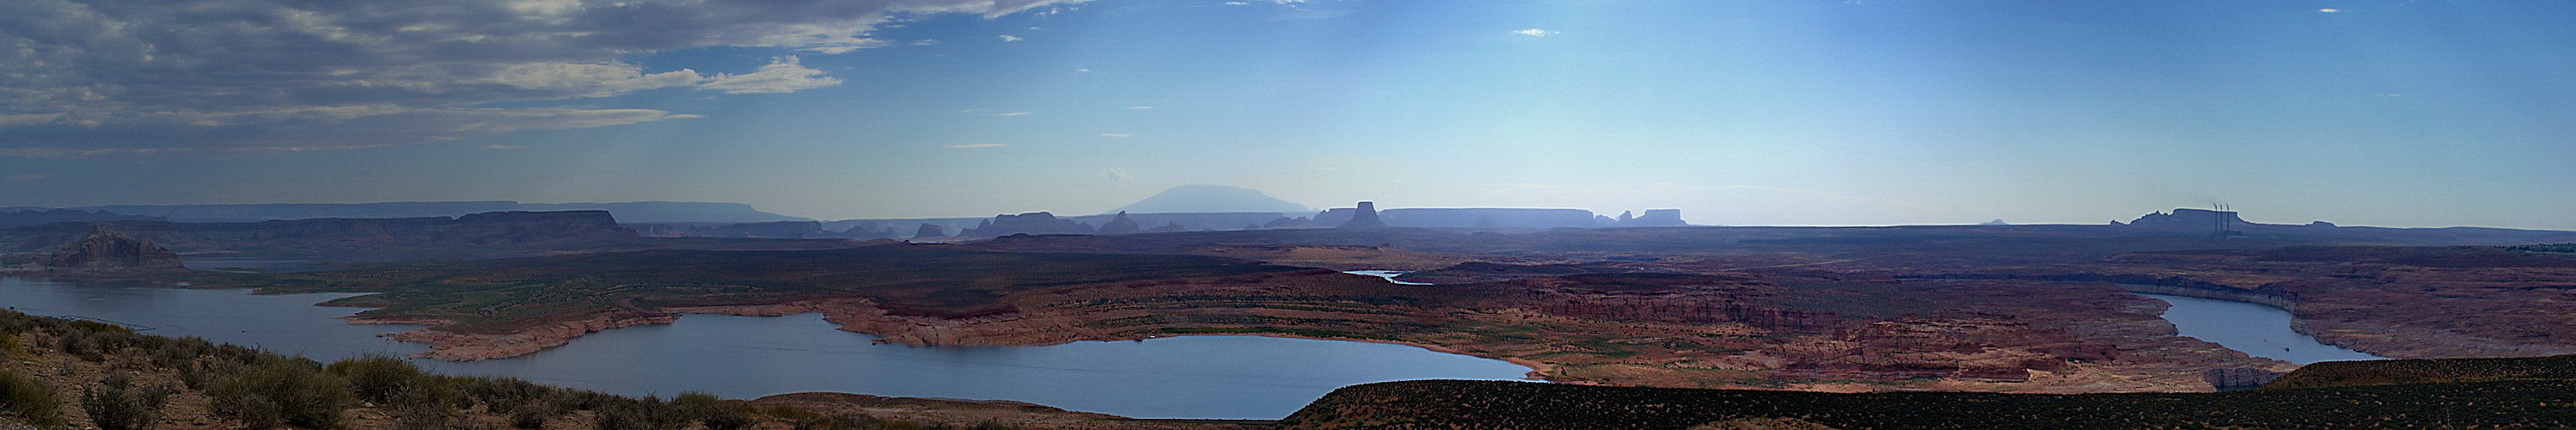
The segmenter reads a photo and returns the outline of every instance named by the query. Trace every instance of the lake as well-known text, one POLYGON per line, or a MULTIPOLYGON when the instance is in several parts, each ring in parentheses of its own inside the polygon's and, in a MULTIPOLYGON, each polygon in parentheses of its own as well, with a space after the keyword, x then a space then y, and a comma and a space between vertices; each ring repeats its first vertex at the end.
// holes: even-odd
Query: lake
MULTIPOLYGON (((702 391, 733 399, 794 392, 829 391, 891 396, 1023 401, 1074 410, 1144 418, 1277 419, 1337 387, 1372 382, 1417 379, 1520 379, 1530 369, 1506 362, 1392 344, 1247 336, 1178 336, 1137 341, 1083 342, 1037 347, 916 347, 872 343, 874 336, 840 331, 814 313, 778 317, 686 315, 673 324, 615 329, 584 336, 567 345, 522 357, 476 362, 414 361, 448 374, 511 376, 549 384, 630 395, 702 391)), ((72 315, 138 326, 150 334, 174 337, 194 336, 327 360, 369 353, 409 354, 426 350, 426 345, 387 341, 375 335, 417 329, 407 325, 353 325, 334 320, 362 309, 310 306, 349 294, 252 295, 243 290, 191 290, 117 284, 85 284, 10 277, 0 279, 0 304, 35 315, 72 315)))
POLYGON ((1354 270, 1350 271, 1344 271, 1340 273, 1375 277, 1380 278, 1390 283, 1400 285, 1435 285, 1430 283, 1414 282, 1397 280, 1396 277, 1407 274, 1412 273, 1411 271, 1383 270, 1354 270))
POLYGON ((2320 343, 2311 337, 2291 330, 2292 315, 2285 310, 2261 304, 2171 295, 2138 293, 2145 296, 2165 301, 2173 305, 2160 316, 2176 326, 2181 335, 2211 342, 2257 357, 2270 358, 2303 365, 2323 361, 2386 359, 2378 356, 2320 343))

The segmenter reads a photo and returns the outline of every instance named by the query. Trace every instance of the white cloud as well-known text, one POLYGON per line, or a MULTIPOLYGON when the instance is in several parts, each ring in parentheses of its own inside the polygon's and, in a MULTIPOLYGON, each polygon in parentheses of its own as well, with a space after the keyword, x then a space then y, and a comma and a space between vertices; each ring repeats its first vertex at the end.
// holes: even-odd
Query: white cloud
POLYGON ((1560 32, 1535 28, 1526 29, 1512 31, 1509 33, 1527 36, 1538 37, 1543 37, 1557 34, 1560 32))
POLYGON ((1122 169, 1116 168, 1111 168, 1104 171, 1104 176, 1110 181, 1120 183, 1129 182, 1131 178, 1128 172, 1122 169))
POLYGON ((2327 13, 2337 13, 2342 11, 2341 9, 2331 8, 2322 8, 2317 10, 2318 12, 2327 13))
POLYGON ((1079 68, 1074 70, 1074 72, 1081 73, 1091 73, 1092 71, 1091 69, 1083 68, 1079 68))
POLYGON ((62 114, 0 114, 0 128, 18 125, 32 125, 48 123, 62 119, 62 114))
POLYGON ((120 125, 114 141, 63 130, 85 128, 77 124, 49 125, 0 133, 0 156, 31 157, 69 157, 137 154, 184 154, 367 148, 450 140, 476 135, 522 130, 589 128, 701 117, 650 109, 497 108, 415 108, 392 105, 364 105, 282 109, 247 112, 171 114, 150 118, 150 122, 131 122, 120 125), (226 145, 171 146, 160 142, 188 142, 208 133, 200 123, 228 124, 226 145), (298 126, 306 124, 326 124, 332 127, 298 126))
POLYGON ((1025 39, 1018 36, 1005 34, 997 37, 1003 42, 1015 42, 1020 41, 1025 39))
POLYGON ((1128 133, 1104 133, 1099 136, 1105 137, 1116 138, 1123 138, 1132 137, 1132 134, 1128 133))
POLYGON ((948 146, 949 148, 962 149, 991 148, 1006 147, 1006 144, 979 143, 977 144, 961 144, 948 146))
POLYGON ((802 66, 799 58, 795 56, 785 56, 759 68, 755 72, 741 75, 719 74, 698 85, 702 89, 722 91, 728 94, 761 94, 784 93, 807 89, 833 86, 842 83, 841 79, 821 76, 826 72, 802 66))
POLYGON ((508 66, 487 79, 491 82, 520 88, 557 91, 569 97, 603 97, 635 91, 669 87, 694 85, 707 79, 690 69, 648 74, 638 65, 617 63, 599 64, 552 63, 522 63, 508 66))
POLYGON ((612 96, 655 89, 693 87, 732 94, 786 92, 835 85, 841 81, 785 60, 748 73, 712 75, 690 68, 646 70, 629 60, 675 50, 715 47, 752 47, 830 55, 891 44, 868 35, 887 25, 950 12, 994 17, 1036 9, 1053 10, 1085 0, 767 0, 755 2, 705 1, 461 0, 430 2, 317 2, 286 0, 196 0, 183 7, 148 7, 125 0, 0 0, 0 156, 301 150, 399 145, 452 139, 519 128, 620 124, 685 117, 661 111, 613 109, 485 108, 514 102, 612 96), (300 118, 355 112, 368 114, 334 121, 309 121, 300 118))

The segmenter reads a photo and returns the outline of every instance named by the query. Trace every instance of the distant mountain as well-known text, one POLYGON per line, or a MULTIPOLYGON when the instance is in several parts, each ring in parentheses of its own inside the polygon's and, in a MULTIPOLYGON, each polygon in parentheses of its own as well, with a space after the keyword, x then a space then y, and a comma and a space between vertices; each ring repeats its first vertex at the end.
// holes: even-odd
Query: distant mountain
POLYGON ((1161 193, 1115 210, 1140 214, 1155 213, 1219 213, 1234 212, 1301 213, 1314 211, 1305 205, 1279 200, 1254 189, 1215 185, 1183 185, 1167 189, 1161 193))
POLYGON ((668 222, 713 222, 736 223, 781 221, 809 221, 809 219, 758 211, 749 205, 737 203, 683 202, 562 203, 522 203, 511 201, 462 201, 452 202, 316 203, 262 204, 148 205, 90 206, 70 209, 112 212, 118 214, 166 218, 176 222, 234 222, 326 218, 374 218, 451 217, 484 212, 600 210, 612 212, 618 221, 633 223, 668 222))
POLYGON ((58 222, 87 222, 108 221, 161 220, 153 217, 122 215, 103 211, 94 212, 63 209, 36 209, 10 210, 0 209, 0 226, 37 225, 58 222))

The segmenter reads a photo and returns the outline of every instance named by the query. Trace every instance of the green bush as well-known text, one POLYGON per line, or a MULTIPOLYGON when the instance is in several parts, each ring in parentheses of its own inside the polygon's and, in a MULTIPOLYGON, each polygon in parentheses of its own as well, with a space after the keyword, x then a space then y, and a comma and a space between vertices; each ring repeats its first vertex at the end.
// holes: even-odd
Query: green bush
POLYGON ((47 427, 59 425, 63 422, 57 401, 52 389, 39 380, 10 370, 0 370, 0 410, 28 424, 47 427))
POLYGON ((86 330, 73 329, 61 331, 56 337, 57 347, 65 353, 90 361, 103 361, 105 351, 103 346, 99 344, 94 333, 86 330))
POLYGON ((16 332, 0 331, 0 359, 3 359, 20 354, 21 342, 15 334, 16 332))
POLYGON ((171 391, 159 386, 130 389, 117 381, 112 381, 93 387, 84 395, 80 403, 94 425, 103 430, 129 430, 146 428, 155 420, 171 391))
POLYGON ((540 413, 549 416, 560 411, 561 399, 561 389, 539 385, 515 378, 475 377, 448 377, 449 385, 456 387, 466 398, 484 403, 488 411, 496 415, 512 415, 525 410, 535 409, 534 413, 540 413))
POLYGON ((649 396, 639 401, 616 402, 596 410, 596 427, 602 430, 662 430, 687 428, 692 419, 677 408, 663 402, 657 398, 649 396))
POLYGON ((347 382, 327 372, 308 360, 278 358, 263 360, 234 374, 222 376, 209 383, 208 394, 215 412, 241 419, 247 426, 265 428, 286 424, 309 428, 332 428, 340 423, 343 409, 352 402, 347 382))
POLYGON ((387 355, 367 355, 361 357, 337 361, 325 368, 333 374, 345 379, 358 399, 397 409, 432 406, 443 408, 449 405, 462 403, 463 396, 442 377, 431 374, 400 358, 387 355))
POLYGON ((755 422, 750 410, 746 407, 736 403, 727 402, 711 394, 700 392, 685 392, 668 403, 668 407, 676 409, 691 420, 699 422, 711 430, 733 430, 751 427, 755 422))

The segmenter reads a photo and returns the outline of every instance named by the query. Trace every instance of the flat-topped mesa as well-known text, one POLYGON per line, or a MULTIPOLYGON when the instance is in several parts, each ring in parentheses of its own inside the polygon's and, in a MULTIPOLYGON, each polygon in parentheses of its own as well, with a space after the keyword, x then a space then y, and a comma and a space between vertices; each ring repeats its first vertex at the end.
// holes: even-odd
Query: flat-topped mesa
POLYGON ((2331 228, 2336 225, 2320 221, 2302 225, 2252 223, 2240 218, 2238 212, 2202 209, 2178 208, 2168 212, 2158 212, 2142 216, 2125 224, 2113 223, 2132 229, 2165 232, 2212 234, 2224 236, 2250 233, 2277 232, 2287 229, 2320 228, 2331 228))
POLYGON ((1092 233, 1094 229, 1088 225, 1069 219, 1056 218, 1052 213, 1042 211, 1012 215, 998 215, 992 219, 979 222, 979 227, 960 231, 959 236, 978 237, 994 237, 1018 234, 1083 234, 1092 233))
POLYGON ((103 226, 93 226, 91 230, 81 238, 58 249, 48 256, 45 266, 50 269, 80 271, 156 270, 185 270, 180 257, 167 249, 142 239, 132 237, 103 226))
POLYGON ((333 218, 265 221, 261 222, 208 224, 221 232, 209 232, 223 240, 281 242, 415 244, 491 244, 540 242, 562 240, 634 237, 636 231, 622 227, 608 211, 584 210, 580 211, 515 211, 476 213, 457 217, 389 218, 333 218))
POLYGON ((454 241, 473 243, 518 243, 583 238, 631 237, 636 233, 618 224, 611 212, 599 210, 577 210, 573 211, 512 211, 477 213, 460 216, 430 234, 454 241))
POLYGON ((1380 219, 1373 203, 1369 201, 1358 202, 1352 213, 1351 219, 1342 223, 1336 228, 1345 229, 1381 229, 1390 227, 1380 219))
POLYGON ((140 216, 122 215, 105 211, 86 211, 66 209, 41 210, 37 209, 27 209, 15 212, 0 211, 0 226, 39 225, 60 222, 144 221, 161 221, 161 218, 140 216))
POLYGON ((1649 209, 1644 211, 1643 215, 1632 218, 1624 211, 1619 220, 1614 223, 1613 227, 1672 227, 1685 226, 1689 224, 1681 218, 1681 213, 1679 209, 1649 209))

